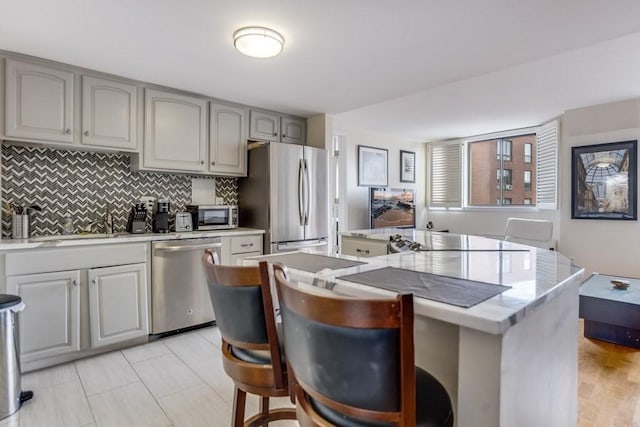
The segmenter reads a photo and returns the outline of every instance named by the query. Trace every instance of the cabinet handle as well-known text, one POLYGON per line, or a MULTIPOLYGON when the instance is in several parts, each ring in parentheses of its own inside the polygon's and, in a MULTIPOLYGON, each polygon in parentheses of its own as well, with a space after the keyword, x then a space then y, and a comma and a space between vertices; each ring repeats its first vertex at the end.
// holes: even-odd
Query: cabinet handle
POLYGON ((215 165, 215 162, 213 161, 212 160, 211 165, 215 165))
POLYGON ((284 138, 286 138, 286 135, 284 134, 281 136, 284 138))
POLYGON ((369 250, 368 249, 366 250, 361 249, 357 248, 356 251, 357 252, 361 254, 369 255, 367 254, 369 254, 369 250))
POLYGON ((78 285, 78 281, 74 279, 73 281, 72 279, 72 283, 75 287, 76 286, 78 285))
POLYGON ((90 133, 88 130, 84 132, 85 137, 86 136, 89 136, 90 134, 90 133))
POLYGON ((202 161, 199 163, 204 164, 204 160, 200 160, 202 161))
POLYGON ((63 132, 65 132, 65 134, 71 134, 71 129, 67 129, 63 132))
POLYGON ((276 136, 279 134, 276 132, 272 134, 274 135, 272 136, 276 136))
POLYGON ((253 245, 253 243, 245 243, 241 244, 241 247, 252 247, 253 245))
POLYGON ((92 279, 91 281, 94 285, 97 284, 97 279, 93 278, 95 279, 92 279))

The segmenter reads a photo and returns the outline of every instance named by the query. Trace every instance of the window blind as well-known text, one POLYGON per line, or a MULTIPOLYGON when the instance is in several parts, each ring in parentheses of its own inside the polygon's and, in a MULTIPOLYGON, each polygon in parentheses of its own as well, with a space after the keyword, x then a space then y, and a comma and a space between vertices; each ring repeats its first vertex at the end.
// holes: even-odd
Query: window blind
POLYGON ((536 177, 537 207, 541 209, 557 209, 558 144, 559 134, 559 126, 557 121, 553 121, 543 125, 538 129, 537 134, 536 167, 536 177))
POLYGON ((461 179, 462 175, 461 164, 461 141, 455 140, 456 141, 436 142, 430 143, 428 151, 429 155, 429 168, 430 172, 429 193, 429 207, 461 207, 461 179))

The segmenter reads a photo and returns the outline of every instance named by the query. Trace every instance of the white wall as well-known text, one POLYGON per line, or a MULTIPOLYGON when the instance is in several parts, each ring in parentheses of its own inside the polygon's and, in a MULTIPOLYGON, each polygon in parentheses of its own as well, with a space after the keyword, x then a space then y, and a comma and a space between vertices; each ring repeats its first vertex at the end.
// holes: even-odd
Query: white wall
POLYGON ((561 135, 562 140, 560 161, 561 219, 559 250, 563 253, 574 258, 576 263, 584 267, 587 271, 635 277, 640 277, 640 223, 636 221, 571 219, 571 147, 603 143, 640 139, 640 99, 633 99, 614 103, 605 104, 567 111, 562 118, 561 135))
POLYGON ((358 164, 357 145, 363 145, 388 149, 388 186, 392 188, 416 189, 416 228, 424 228, 426 223, 425 196, 424 184, 425 172, 425 144, 413 142, 394 136, 384 135, 358 129, 350 128, 336 118, 334 122, 334 130, 337 134, 344 135, 346 142, 346 194, 341 198, 347 205, 347 217, 341 226, 341 230, 369 229, 368 196, 369 187, 358 187, 357 174, 358 164), (400 183, 400 150, 416 152, 416 183, 400 183))
POLYGON ((559 210, 527 210, 519 208, 508 209, 425 210, 426 144, 417 143, 386 135, 382 135, 343 126, 336 120, 335 130, 346 135, 348 143, 347 156, 348 173, 347 190, 348 218, 342 229, 368 228, 368 188, 357 186, 357 144, 389 148, 389 187, 415 188, 417 196, 417 228, 424 228, 427 220, 433 221, 435 230, 448 229, 452 232, 479 235, 502 236, 508 217, 515 217, 552 220, 554 227, 554 236, 558 251, 572 258, 589 273, 594 272, 621 276, 640 277, 640 221, 635 221, 571 219, 571 147, 629 140, 640 140, 640 98, 565 111, 560 119, 559 168, 559 210), (399 149, 416 151, 416 184, 399 183, 399 149))

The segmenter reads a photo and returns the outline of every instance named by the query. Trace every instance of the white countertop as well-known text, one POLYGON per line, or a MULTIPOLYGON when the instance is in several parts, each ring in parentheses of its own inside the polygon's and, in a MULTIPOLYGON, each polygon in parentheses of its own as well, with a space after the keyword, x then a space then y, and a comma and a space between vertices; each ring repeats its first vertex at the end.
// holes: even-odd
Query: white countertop
POLYGON ((129 233, 116 233, 109 235, 68 235, 37 237, 26 239, 4 239, 0 240, 0 251, 9 250, 15 250, 35 248, 66 247, 88 245, 95 245, 121 243, 142 242, 165 240, 176 240, 198 238, 217 237, 259 234, 264 234, 264 230, 245 228, 236 228, 234 229, 203 231, 183 232, 131 234, 129 233))
POLYGON ((369 258, 360 258, 343 255, 331 255, 349 259, 356 259, 368 263, 363 265, 337 270, 324 270, 315 274, 299 270, 292 271, 292 279, 331 289, 337 292, 352 295, 393 295, 391 291, 381 289, 342 280, 335 277, 382 268, 388 266, 502 285, 512 287, 504 292, 469 308, 463 308, 418 297, 414 299, 414 311, 418 314, 493 334, 502 334, 537 307, 552 299, 570 285, 582 281, 584 269, 572 263, 570 259, 557 252, 483 237, 434 232, 423 230, 387 230, 359 230, 343 232, 342 236, 350 236, 388 241, 390 236, 398 234, 422 244, 427 251, 417 252, 410 251, 369 258))

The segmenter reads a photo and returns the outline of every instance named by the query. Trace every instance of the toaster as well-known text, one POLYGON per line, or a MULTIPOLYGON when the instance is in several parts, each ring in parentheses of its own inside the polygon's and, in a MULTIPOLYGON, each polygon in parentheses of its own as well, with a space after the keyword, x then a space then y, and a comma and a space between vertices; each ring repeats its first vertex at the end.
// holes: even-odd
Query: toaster
POLYGON ((177 212, 175 219, 175 231, 178 232, 193 231, 192 217, 191 213, 187 212, 177 212))

